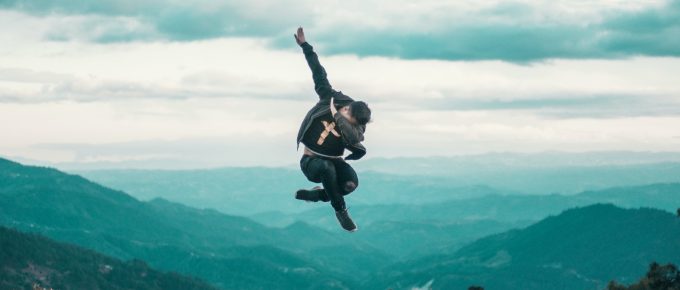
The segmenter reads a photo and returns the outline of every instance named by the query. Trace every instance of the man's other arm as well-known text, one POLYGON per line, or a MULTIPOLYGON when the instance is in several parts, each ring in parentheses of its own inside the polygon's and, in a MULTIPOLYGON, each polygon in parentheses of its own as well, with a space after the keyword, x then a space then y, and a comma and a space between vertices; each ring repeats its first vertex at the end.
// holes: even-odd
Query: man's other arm
POLYGON ((321 100, 326 100, 338 93, 334 90, 333 90, 327 78, 327 75, 325 70, 319 61, 318 56, 314 51, 312 46, 307 41, 302 27, 299 27, 296 34, 294 34, 294 38, 297 44, 301 46, 309 67, 312 70, 315 89, 321 100))
POLYGON ((338 127, 341 132, 342 137, 346 143, 352 145, 364 141, 364 134, 366 129, 366 125, 354 125, 348 120, 338 112, 333 116, 338 127))
POLYGON ((315 90, 318 95, 320 99, 328 99, 332 97, 336 92, 332 87, 329 82, 327 78, 327 74, 324 68, 320 63, 317 55, 314 51, 312 46, 307 42, 305 42, 300 45, 302 48, 309 67, 312 71, 315 90))

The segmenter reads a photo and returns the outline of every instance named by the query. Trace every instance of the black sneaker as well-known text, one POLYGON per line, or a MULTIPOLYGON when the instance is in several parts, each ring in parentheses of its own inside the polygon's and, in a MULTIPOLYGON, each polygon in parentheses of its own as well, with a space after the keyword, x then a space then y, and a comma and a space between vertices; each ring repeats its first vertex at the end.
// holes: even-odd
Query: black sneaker
POLYGON ((320 195, 320 191, 324 190, 320 186, 316 186, 310 190, 305 189, 301 189, 296 192, 295 198, 300 200, 304 200, 310 202, 317 202, 321 200, 320 195))
POLYGON ((352 232, 356 231, 358 228, 349 215, 348 211, 349 210, 345 209, 340 211, 335 211, 336 215, 336 216, 341 226, 346 230, 352 232))

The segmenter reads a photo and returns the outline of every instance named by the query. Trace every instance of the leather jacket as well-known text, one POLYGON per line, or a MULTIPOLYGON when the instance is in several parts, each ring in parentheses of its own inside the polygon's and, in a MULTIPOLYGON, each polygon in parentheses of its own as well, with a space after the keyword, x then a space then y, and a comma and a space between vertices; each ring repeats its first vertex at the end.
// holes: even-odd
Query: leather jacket
MULTIPOLYGON (((305 42, 300 44, 308 64, 312 71, 315 90, 319 97, 319 101, 308 112, 302 122, 297 137, 297 147, 299 150, 299 145, 305 133, 309 128, 313 120, 324 114, 330 114, 330 101, 332 97, 337 108, 348 105, 354 101, 351 97, 333 89, 328 81, 326 71, 320 63, 317 54, 313 51, 313 47, 309 43, 305 42)), ((343 159, 348 160, 358 160, 366 154, 366 149, 361 143, 364 139, 364 133, 366 129, 366 125, 353 125, 338 112, 333 116, 339 129, 346 149, 350 150, 352 153, 343 159)))

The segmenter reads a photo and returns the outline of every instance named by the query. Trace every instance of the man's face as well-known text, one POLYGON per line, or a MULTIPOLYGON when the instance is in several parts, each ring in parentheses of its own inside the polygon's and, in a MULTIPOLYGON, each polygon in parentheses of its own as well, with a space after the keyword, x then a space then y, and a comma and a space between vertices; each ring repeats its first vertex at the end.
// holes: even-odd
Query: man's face
POLYGON ((359 124, 358 123, 354 117, 351 114, 349 106, 344 106, 339 110, 340 114, 348 120, 351 124, 355 125, 359 124))

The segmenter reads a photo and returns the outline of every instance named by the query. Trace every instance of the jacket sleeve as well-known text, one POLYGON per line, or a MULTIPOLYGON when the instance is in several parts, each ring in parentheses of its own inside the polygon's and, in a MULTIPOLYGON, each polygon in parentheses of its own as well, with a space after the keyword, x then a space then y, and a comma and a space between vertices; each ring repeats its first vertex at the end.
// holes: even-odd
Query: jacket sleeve
POLYGON ((365 125, 358 125, 356 126, 352 124, 344 117, 338 111, 334 116, 336 123, 340 130, 342 137, 347 144, 351 145, 362 142, 364 139, 365 125))
POLYGON ((357 160, 363 157, 366 153, 366 149, 362 144, 358 143, 353 146, 351 146, 348 148, 352 153, 344 158, 344 160, 357 160))
POLYGON ((305 42, 299 45, 302 47, 307 63, 312 72, 316 92, 321 100, 330 99, 336 92, 332 87, 328 81, 326 72, 324 68, 320 63, 317 55, 314 51, 312 46, 309 43, 305 42))
POLYGON ((338 112, 333 116, 339 129, 343 140, 347 144, 346 148, 352 152, 352 153, 343 159, 347 160, 357 160, 363 157, 366 153, 366 149, 361 143, 364 139, 364 133, 366 129, 366 125, 353 125, 338 112))

